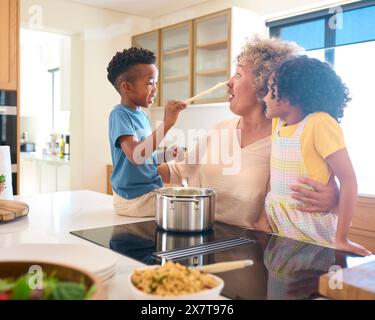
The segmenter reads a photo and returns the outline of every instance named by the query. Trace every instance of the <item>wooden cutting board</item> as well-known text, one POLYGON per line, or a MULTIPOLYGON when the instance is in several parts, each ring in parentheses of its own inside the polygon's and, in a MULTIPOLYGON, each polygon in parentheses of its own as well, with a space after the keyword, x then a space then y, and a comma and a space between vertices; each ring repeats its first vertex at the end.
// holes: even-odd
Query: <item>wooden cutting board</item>
POLYGON ((0 200, 0 222, 7 222, 23 216, 27 215, 29 211, 29 208, 27 204, 19 201, 11 200, 0 200))
MULTIPOLYGON (((341 300, 375 300, 375 261, 351 268, 345 269, 342 270, 342 289, 338 288, 330 288, 330 278, 332 283, 336 286, 338 282, 332 281, 332 274, 327 274, 320 276, 319 289, 319 293, 329 298, 341 300)), ((339 279, 339 274, 336 273, 335 279, 339 279)))

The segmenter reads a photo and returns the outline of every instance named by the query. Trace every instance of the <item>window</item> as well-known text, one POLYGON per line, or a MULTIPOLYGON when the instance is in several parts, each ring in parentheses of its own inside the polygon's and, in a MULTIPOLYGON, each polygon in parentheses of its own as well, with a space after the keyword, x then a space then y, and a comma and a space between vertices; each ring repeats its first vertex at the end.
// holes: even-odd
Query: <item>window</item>
POLYGON ((20 112, 21 132, 28 132, 30 141, 34 142, 38 151, 43 149, 49 141, 51 133, 68 133, 70 128, 70 37, 65 35, 57 34, 25 29, 20 29, 21 55, 21 66, 20 70, 21 74, 20 80, 21 80, 20 112))
POLYGON ((348 11, 343 13, 343 28, 338 28, 336 31, 336 45, 344 45, 348 44, 361 42, 366 41, 373 41, 375 38, 375 5, 369 7, 348 11))
POLYGON ((375 195, 375 135, 373 129, 375 117, 375 100, 373 96, 374 87, 373 75, 375 71, 375 1, 359 1, 341 7, 337 10, 325 10, 282 20, 266 23, 270 28, 270 35, 279 37, 284 40, 294 41, 304 48, 308 55, 331 63, 348 87, 351 94, 352 100, 345 112, 341 125, 343 129, 348 150, 357 175, 359 193, 375 195))
POLYGON ((324 30, 325 22, 323 18, 318 20, 302 23, 295 25, 291 25, 280 29, 280 37, 283 39, 294 39, 293 41, 297 42, 299 45, 307 50, 319 48, 324 48, 324 30))

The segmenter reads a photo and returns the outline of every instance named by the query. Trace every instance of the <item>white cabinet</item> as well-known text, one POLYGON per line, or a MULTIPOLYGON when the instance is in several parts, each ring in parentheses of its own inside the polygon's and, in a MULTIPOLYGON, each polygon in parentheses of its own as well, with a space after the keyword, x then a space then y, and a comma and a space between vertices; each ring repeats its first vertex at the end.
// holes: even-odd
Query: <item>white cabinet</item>
POLYGON ((65 164, 65 165, 58 166, 57 171, 57 178, 56 185, 57 191, 69 191, 70 189, 70 166, 65 164))
POLYGON ((50 164, 47 162, 42 162, 40 163, 39 164, 39 179, 40 193, 45 193, 56 192, 57 170, 57 166, 52 164, 50 164))
POLYGON ((20 163, 20 194, 23 195, 27 195, 34 194, 39 192, 38 173, 37 161, 28 159, 22 159, 20 163))
POLYGON ((38 193, 46 193, 64 191, 70 190, 70 167, 69 163, 54 161, 49 161, 37 159, 21 159, 21 195, 26 195, 38 193))

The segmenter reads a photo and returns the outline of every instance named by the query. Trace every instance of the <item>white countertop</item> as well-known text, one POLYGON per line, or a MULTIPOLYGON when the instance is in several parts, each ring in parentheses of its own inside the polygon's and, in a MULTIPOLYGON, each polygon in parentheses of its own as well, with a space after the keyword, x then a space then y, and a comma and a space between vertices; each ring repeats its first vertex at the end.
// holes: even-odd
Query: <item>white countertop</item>
MULTIPOLYGON (((85 191, 74 191, 32 195, 28 196, 18 196, 14 199, 27 203, 30 207, 30 211, 28 216, 24 218, 0 225, 0 247, 8 247, 19 244, 34 243, 70 243, 85 244, 91 246, 97 246, 97 245, 73 235, 69 233, 71 231, 124 224, 150 220, 154 218, 133 218, 120 216, 115 214, 112 204, 112 196, 91 191, 83 190, 85 191)), ((127 279, 129 275, 135 268, 143 265, 143 264, 130 258, 118 254, 118 259, 115 276, 106 282, 108 299, 132 299, 127 279)), ((352 258, 350 267, 369 261, 373 260, 375 256, 372 256, 367 259, 362 257, 358 258, 356 257, 352 258)), ((110 250, 105 248, 102 250, 110 250)))
POLYGON ((68 156, 63 156, 65 157, 61 159, 58 154, 54 156, 50 155, 45 155, 40 152, 22 152, 20 153, 21 159, 40 161, 48 162, 60 165, 65 164, 69 164, 69 160, 68 156))
MULTIPOLYGON (((112 204, 112 196, 107 195, 90 191, 72 191, 70 192, 64 192, 44 194, 38 194, 30 196, 18 196, 14 199, 25 202, 29 205, 30 209, 29 215, 25 218, 4 224, 0 224, 0 247, 8 247, 14 245, 28 243, 76 243, 96 246, 97 245, 70 234, 70 231, 123 224, 151 220, 150 218, 134 218, 118 216, 114 212, 112 204)), ((134 260, 118 254, 118 259, 115 276, 107 281, 108 299, 131 299, 130 289, 127 283, 127 278, 130 272, 136 267, 142 266, 142 264, 134 260)))

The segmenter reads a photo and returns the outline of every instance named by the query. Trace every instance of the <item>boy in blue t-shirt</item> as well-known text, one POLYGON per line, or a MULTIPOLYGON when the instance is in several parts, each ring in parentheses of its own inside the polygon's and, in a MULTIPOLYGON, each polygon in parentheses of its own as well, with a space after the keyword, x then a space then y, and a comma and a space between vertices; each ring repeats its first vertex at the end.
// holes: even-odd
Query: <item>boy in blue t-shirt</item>
POLYGON ((113 167, 113 172, 111 178, 111 183, 114 195, 114 206, 117 214, 133 216, 151 216, 155 214, 153 190, 162 187, 162 180, 157 171, 157 156, 155 151, 169 130, 176 122, 180 111, 186 108, 186 104, 181 101, 171 101, 165 106, 164 119, 161 125, 152 132, 149 117, 140 107, 147 108, 151 106, 157 93, 158 70, 155 64, 156 58, 151 51, 141 48, 132 47, 116 54, 112 59, 107 69, 108 73, 107 78, 119 93, 121 97, 121 103, 115 106, 109 117, 109 137, 113 167))

